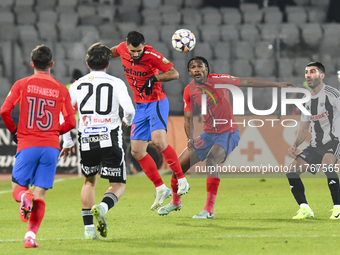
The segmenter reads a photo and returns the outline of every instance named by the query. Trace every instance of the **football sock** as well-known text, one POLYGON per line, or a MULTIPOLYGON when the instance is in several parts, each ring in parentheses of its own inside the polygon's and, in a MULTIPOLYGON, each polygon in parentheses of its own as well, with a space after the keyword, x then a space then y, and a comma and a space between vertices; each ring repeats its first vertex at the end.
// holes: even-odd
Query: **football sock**
POLYGON ((339 179, 337 173, 338 172, 335 172, 333 167, 331 166, 333 165, 328 165, 323 168, 323 170, 324 172, 327 177, 327 181, 330 192, 332 197, 333 203, 335 205, 339 205, 340 203, 339 198, 340 200, 339 193, 339 179))
POLYGON ((145 157, 138 161, 143 170, 149 179, 154 183, 155 187, 161 186, 164 183, 161 178, 158 171, 156 164, 152 158, 148 153, 145 157))
POLYGON ((82 214, 84 225, 85 226, 89 225, 93 225, 93 216, 91 210, 92 209, 82 209, 82 214))
POLYGON ((205 204, 204 210, 205 210, 212 214, 213 212, 215 202, 219 185, 220 181, 220 178, 212 177, 209 176, 206 181, 207 196, 206 205, 205 204))
POLYGON ((307 201, 305 195, 305 191, 304 186, 301 180, 300 175, 299 173, 292 171, 286 174, 287 177, 291 188, 291 191, 294 196, 296 200, 299 205, 304 204, 302 203, 307 204, 307 201))
POLYGON ((157 193, 158 192, 163 191, 167 189, 166 185, 163 183, 163 184, 157 187, 156 188, 157 193))
POLYGON ((172 204, 176 205, 177 207, 180 204, 181 200, 181 196, 177 195, 178 187, 178 180, 174 178, 172 177, 174 176, 171 176, 171 180, 172 196, 173 196, 172 200, 172 204))
POLYGON ((180 179, 184 177, 184 175, 181 166, 179 162, 178 157, 174 149, 169 145, 168 144, 167 148, 160 152, 163 154, 163 155, 167 163, 171 169, 175 174, 178 179, 180 179))
POLYGON ((99 204, 103 206, 105 210, 105 215, 107 212, 107 211, 111 209, 118 201, 118 199, 116 195, 112 193, 105 193, 103 197, 103 199, 101 203, 99 204))
POLYGON ((39 228, 44 216, 45 212, 45 204, 44 200, 40 199, 37 199, 33 201, 33 206, 30 218, 29 219, 28 227, 28 231, 31 231, 36 234, 38 232, 39 228))
POLYGON ((14 199, 16 200, 14 201, 21 202, 21 198, 24 193, 28 190, 26 187, 18 186, 20 187, 16 187, 13 191, 12 194, 14 199))

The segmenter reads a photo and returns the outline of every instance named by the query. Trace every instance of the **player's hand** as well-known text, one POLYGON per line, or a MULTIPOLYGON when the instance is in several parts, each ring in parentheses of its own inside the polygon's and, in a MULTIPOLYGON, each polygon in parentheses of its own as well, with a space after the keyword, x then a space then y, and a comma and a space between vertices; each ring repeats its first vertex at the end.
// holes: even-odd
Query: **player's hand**
POLYGON ((132 125, 128 125, 123 121, 122 120, 122 125, 125 127, 130 127, 132 125))
POLYGON ((75 146, 74 146, 70 148, 63 148, 60 153, 59 158, 63 157, 64 160, 67 156, 67 154, 69 158, 71 157, 71 153, 75 153, 75 146))
POLYGON ((296 87, 293 83, 287 82, 279 82, 278 84, 278 88, 292 87, 296 87))
POLYGON ((143 90, 145 90, 145 94, 147 95, 151 95, 153 92, 153 87, 155 83, 156 82, 158 81, 156 77, 153 75, 147 79, 144 84, 142 88, 140 89, 140 93, 143 93, 143 90))
POLYGON ((288 150, 288 152, 289 156, 290 156, 295 159, 296 157, 296 153, 295 155, 296 149, 297 149, 295 145, 291 146, 288 150))
POLYGON ((11 133, 13 141, 17 144, 18 143, 17 136, 17 128, 15 131, 11 133))

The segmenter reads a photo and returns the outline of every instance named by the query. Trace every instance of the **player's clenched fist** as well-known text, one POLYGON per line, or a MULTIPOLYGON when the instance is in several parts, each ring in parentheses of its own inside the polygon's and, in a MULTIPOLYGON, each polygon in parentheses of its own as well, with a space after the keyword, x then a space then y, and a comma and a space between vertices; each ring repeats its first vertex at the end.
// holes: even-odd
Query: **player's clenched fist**
POLYGON ((140 93, 143 93, 143 90, 145 90, 145 94, 147 95, 151 95, 153 93, 153 89, 154 83, 158 81, 156 77, 154 75, 150 77, 145 81, 145 82, 140 91, 140 93))

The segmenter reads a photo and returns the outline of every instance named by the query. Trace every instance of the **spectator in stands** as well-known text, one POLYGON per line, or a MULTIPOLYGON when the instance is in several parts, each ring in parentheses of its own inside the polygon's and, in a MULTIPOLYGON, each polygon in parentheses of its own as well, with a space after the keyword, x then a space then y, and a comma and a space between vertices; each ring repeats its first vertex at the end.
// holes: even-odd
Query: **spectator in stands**
POLYGON ((338 0, 330 0, 328 11, 328 22, 335 22, 340 23, 340 1, 338 0))

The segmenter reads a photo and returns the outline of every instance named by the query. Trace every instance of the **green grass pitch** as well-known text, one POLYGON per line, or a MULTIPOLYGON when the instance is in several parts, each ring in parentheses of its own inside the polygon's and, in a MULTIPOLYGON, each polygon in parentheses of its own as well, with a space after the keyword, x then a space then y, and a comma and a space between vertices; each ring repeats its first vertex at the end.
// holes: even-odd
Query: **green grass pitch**
MULTIPOLYGON (((52 190, 48 191, 46 201, 46 213, 36 239, 40 247, 35 249, 24 249, 23 237, 27 230, 27 224, 20 221, 18 213, 19 204, 13 201, 10 181, 0 181, 0 254, 138 254, 303 254, 340 254, 340 221, 329 220, 332 202, 325 178, 304 178, 307 199, 315 214, 315 219, 299 221, 290 220, 299 209, 289 189, 288 181, 283 178, 258 179, 254 178, 222 178, 215 206, 215 220, 196 220, 191 217, 203 209, 206 197, 205 178, 187 178, 191 186, 190 192, 182 197, 183 208, 166 216, 159 216, 156 211, 151 211, 150 207, 153 202, 155 189, 150 181, 144 176, 128 176, 126 192, 116 206, 108 212, 107 217, 109 230, 108 237, 97 240, 83 240, 84 230, 81 213, 80 192, 84 178, 73 178, 57 179, 52 190)), ((106 180, 99 179, 96 191, 96 203, 100 202, 108 184, 106 180)), ((167 175, 162 178, 169 187, 171 177, 167 175)), ((166 199, 164 205, 172 200, 166 199)))

